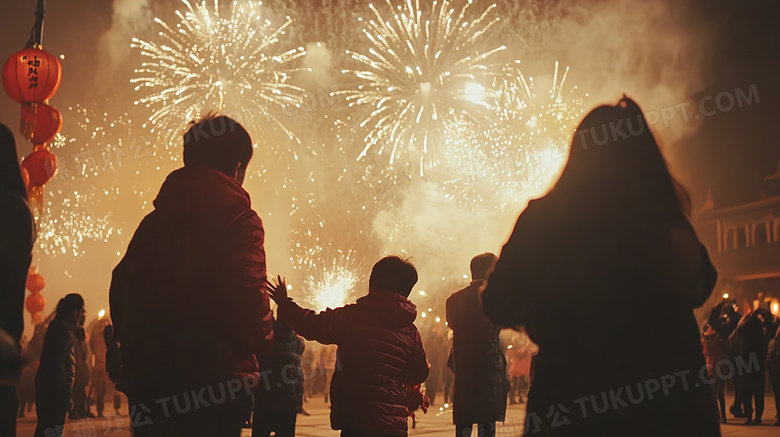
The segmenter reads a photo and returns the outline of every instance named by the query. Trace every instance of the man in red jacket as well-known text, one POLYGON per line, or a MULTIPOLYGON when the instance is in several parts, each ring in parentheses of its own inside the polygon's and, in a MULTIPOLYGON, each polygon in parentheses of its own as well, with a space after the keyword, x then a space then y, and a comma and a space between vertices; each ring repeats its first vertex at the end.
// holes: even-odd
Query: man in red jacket
POLYGON ((302 308, 289 298, 284 280, 280 278, 278 285, 269 285, 272 297, 279 304, 278 317, 287 323, 300 335, 307 339, 338 346, 336 370, 330 388, 331 410, 331 428, 342 431, 342 437, 387 436, 408 436, 408 399, 406 387, 412 387, 424 382, 428 375, 429 369, 419 332, 413 323, 416 317, 416 306, 407 299, 417 281, 417 272, 412 264, 396 256, 382 258, 374 265, 369 281, 369 293, 354 304, 318 313, 302 308))
POLYGON ((272 319, 268 295, 264 291, 266 276, 263 227, 260 218, 251 208, 249 194, 241 187, 252 152, 252 142, 245 129, 229 117, 219 116, 193 123, 184 137, 184 167, 168 175, 154 203, 155 210, 144 218, 130 243, 126 255, 114 271, 110 291, 111 313, 120 359, 118 388, 128 394, 135 436, 238 436, 251 408, 251 391, 258 383, 259 371, 256 356, 268 352, 273 346, 272 319))

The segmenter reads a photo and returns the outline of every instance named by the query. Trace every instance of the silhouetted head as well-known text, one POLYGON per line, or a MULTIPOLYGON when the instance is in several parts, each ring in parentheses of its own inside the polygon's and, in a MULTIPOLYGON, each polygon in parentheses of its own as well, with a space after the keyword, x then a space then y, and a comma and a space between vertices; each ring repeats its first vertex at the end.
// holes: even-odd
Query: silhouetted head
POLYGON ((13 134, 7 126, 0 124, 0 191, 7 191, 27 199, 26 188, 22 179, 21 170, 13 134))
POLYGON ((405 297, 409 296, 418 279, 418 275, 416 270, 412 263, 407 259, 403 259, 397 256, 387 256, 378 261, 373 267, 369 281, 369 288, 395 292, 405 297))
POLYGON ((494 253, 484 253, 479 255, 478 255, 471 260, 470 267, 472 278, 474 280, 478 280, 487 279, 488 274, 493 268, 498 258, 494 253))
POLYGON ((192 122, 189 129, 184 135, 184 162, 185 166, 203 165, 219 171, 243 183, 247 166, 253 154, 252 141, 247 131, 236 121, 226 116, 209 115, 196 122, 192 122))
POLYGON ((582 121, 575 132, 571 146, 570 156, 561 176, 553 190, 556 196, 593 203, 630 200, 650 211, 668 212, 677 209, 689 215, 690 203, 687 193, 671 176, 659 147, 639 106, 631 98, 624 97, 614 106, 603 105, 592 110, 582 121))
POLYGON ((85 320, 86 314, 84 306, 84 299, 78 294, 73 293, 65 296, 58 303, 56 309, 56 318, 61 318, 66 320, 70 324, 76 327, 83 326, 85 320))

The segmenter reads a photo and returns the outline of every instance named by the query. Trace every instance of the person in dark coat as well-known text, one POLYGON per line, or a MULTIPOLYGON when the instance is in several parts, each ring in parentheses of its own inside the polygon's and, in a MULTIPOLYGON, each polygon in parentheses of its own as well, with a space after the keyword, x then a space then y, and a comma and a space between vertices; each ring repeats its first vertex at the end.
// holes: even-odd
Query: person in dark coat
POLYGON ((436 395, 440 390, 444 377, 444 371, 449 372, 446 365, 449 350, 445 332, 448 329, 438 322, 431 325, 427 338, 424 338, 424 345, 426 352, 427 358, 431 367, 429 377, 425 380, 426 392, 430 401, 430 405, 436 405, 436 395))
MULTIPOLYGON (((33 217, 27 203, 27 195, 21 172, 13 133, 4 125, 0 124, 0 326, 16 343, 17 350, 21 351, 19 344, 24 328, 24 306, 26 282, 29 268, 32 258, 31 252, 34 240, 34 226, 33 217)), ((16 435, 16 418, 19 407, 19 401, 16 386, 0 386, 0 435, 16 435)))
MULTIPOLYGON (((728 340, 732 335, 741 319, 742 315, 736 310, 736 303, 734 300, 724 299, 712 309, 708 318, 708 323, 717 334, 721 337, 728 340)), ((742 377, 739 372, 735 372, 731 378, 734 389, 734 401, 729 410, 734 417, 741 418, 746 417, 743 408, 743 403, 744 393, 742 381, 742 377)), ((736 359, 738 353, 737 348, 733 341, 729 341, 729 358, 732 366, 737 366, 736 359)))
POLYGON ((496 421, 504 422, 509 389, 509 385, 506 374, 506 362, 499 339, 500 329, 494 326, 484 315, 481 309, 480 293, 486 283, 487 275, 498 258, 490 252, 473 257, 471 264, 472 282, 465 288, 452 294, 446 301, 446 316, 448 325, 453 331, 454 392, 453 397, 453 422, 456 427, 456 436, 467 437, 471 435, 473 424, 478 424, 479 436, 492 437, 496 433, 496 421))
POLYGON ((294 437, 297 414, 302 412, 304 388, 304 378, 302 366, 302 355, 305 349, 304 340, 297 335, 286 323, 276 320, 274 324, 274 347, 272 352, 260 359, 261 381, 254 395, 254 410, 252 428, 252 437, 269 437, 273 431, 276 437, 294 437))
POLYGON ((745 425, 761 425, 764 408, 766 363, 768 351, 768 342, 765 335, 763 325, 767 313, 759 309, 745 315, 740 322, 733 334, 736 338, 736 345, 738 357, 745 363, 749 363, 749 371, 742 374, 744 414, 746 418, 745 425), (753 363, 758 365, 753 369, 753 363), (755 411, 753 407, 755 401, 755 411))
POLYGON ((369 293, 353 304, 319 313, 302 308, 287 296, 286 285, 282 278, 278 278, 278 284, 269 284, 269 289, 278 305, 278 317, 304 338, 338 346, 336 369, 330 389, 331 411, 330 417, 332 430, 342 430, 342 437, 386 435, 391 436, 408 436, 408 388, 422 384, 428 376, 429 369, 420 334, 414 323, 417 314, 416 306, 407 299, 417 281, 417 272, 411 263, 395 256, 382 258, 374 265, 369 281, 369 293))
POLYGON ((690 202, 683 188, 674 181, 639 106, 626 96, 615 106, 599 106, 588 114, 574 133, 568 162, 553 189, 542 198, 531 201, 520 216, 482 295, 484 312, 495 325, 503 327, 523 326, 540 351, 534 358, 526 418, 526 434, 537 436, 688 436, 711 437, 720 435, 717 411, 710 386, 699 382, 701 368, 706 370, 698 326, 692 310, 708 300, 718 276, 689 221, 690 202))
POLYGON ((707 377, 712 381, 713 394, 718 402, 720 417, 722 423, 727 423, 725 395, 725 380, 721 379, 717 367, 720 363, 729 359, 729 347, 727 339, 721 336, 719 332, 712 328, 711 324, 706 324, 703 328, 701 338, 702 346, 707 368, 707 377))
POLYGON ((164 435, 203 435, 238 436, 251 414, 251 391, 259 380, 258 360, 273 347, 272 315, 268 296, 264 289, 266 278, 263 225, 242 185, 253 150, 251 138, 241 125, 226 116, 209 117, 191 125, 184 137, 184 167, 169 174, 154 202, 155 209, 143 219, 131 241, 124 257, 114 271, 110 291, 110 311, 113 324, 113 341, 119 344, 120 366, 118 388, 127 394, 134 417, 135 436, 164 435), (223 395, 227 389, 235 393, 226 401, 223 395), (231 390, 238 383, 242 389, 231 390))
POLYGON ((38 421, 35 431, 35 437, 62 436, 67 413, 71 410, 73 397, 72 393, 75 371, 75 357, 76 331, 82 328, 85 321, 86 314, 83 298, 77 294, 68 294, 59 301, 56 310, 56 315, 49 325, 44 340, 39 367, 35 377, 36 407, 38 421))

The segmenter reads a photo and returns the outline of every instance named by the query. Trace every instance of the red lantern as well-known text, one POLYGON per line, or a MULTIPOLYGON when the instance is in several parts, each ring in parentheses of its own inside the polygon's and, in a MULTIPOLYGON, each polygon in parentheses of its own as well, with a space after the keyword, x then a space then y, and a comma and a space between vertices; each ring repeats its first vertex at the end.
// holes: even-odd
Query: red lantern
POLYGON ((29 273, 26 283, 26 288, 33 293, 38 293, 45 288, 45 279, 42 275, 35 273, 29 273))
POLYGON ((28 188, 30 183, 30 177, 28 172, 24 167, 20 167, 21 174, 22 178, 25 188, 28 188))
POLYGON ((22 133, 35 145, 49 142, 61 129, 63 122, 61 113, 55 107, 45 104, 30 102, 22 105, 21 120, 22 133))
POLYGON ((43 323, 43 319, 41 314, 40 312, 36 312, 31 315, 32 323, 35 325, 39 325, 43 323))
POLYGON ((24 159, 22 163, 23 168, 25 168, 29 174, 31 187, 41 187, 51 180, 57 172, 57 156, 49 151, 45 146, 36 146, 33 152, 24 159))
POLYGON ((55 56, 39 48, 33 47, 23 49, 10 57, 3 66, 2 79, 4 88, 9 97, 18 103, 33 102, 41 103, 50 98, 56 93, 60 85, 62 77, 62 66, 55 56))
POLYGON ((33 314, 41 312, 44 309, 46 301, 44 296, 40 293, 33 293, 27 297, 26 302, 26 307, 28 311, 33 314))

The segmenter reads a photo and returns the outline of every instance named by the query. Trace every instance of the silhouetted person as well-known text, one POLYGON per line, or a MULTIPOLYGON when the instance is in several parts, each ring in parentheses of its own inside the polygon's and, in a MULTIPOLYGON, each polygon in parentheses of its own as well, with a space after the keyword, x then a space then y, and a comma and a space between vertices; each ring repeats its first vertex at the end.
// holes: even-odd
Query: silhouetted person
POLYGON ((775 332, 775 336, 770 341, 768 345, 768 352, 766 364, 773 390, 775 404, 776 410, 779 414, 776 422, 773 426, 780 426, 780 327, 778 327, 775 332))
POLYGON ((431 405, 436 405, 436 395, 440 389, 444 378, 443 372, 449 372, 446 365, 449 350, 448 345, 444 331, 449 330, 440 323, 436 323, 431 326, 429 334, 424 340, 424 344, 428 361, 431 367, 429 375, 425 382, 427 393, 431 405))
POLYGON ((335 345, 324 345, 320 350, 320 362, 324 379, 324 402, 329 403, 330 387, 336 370, 337 356, 337 349, 335 345))
POLYGON ((276 437, 294 437, 297 414, 302 412, 304 388, 304 378, 302 366, 302 357, 305 347, 304 342, 286 323, 277 320, 274 324, 274 346, 273 351, 260 359, 260 365, 262 378, 259 385, 254 394, 254 411, 252 427, 252 437, 269 437, 273 431, 276 437))
POLYGON ((523 326, 539 350, 532 367, 532 380, 527 409, 526 434, 540 436, 720 436, 717 412, 709 385, 700 383, 699 371, 705 366, 698 325, 691 310, 702 305, 711 294, 717 275, 687 216, 691 206, 686 193, 673 179, 640 108, 631 99, 623 98, 617 106, 599 106, 588 114, 574 133, 568 162, 553 189, 542 198, 531 201, 518 220, 482 295, 485 314, 499 327, 523 326))
POLYGON ((238 436, 251 413, 251 388, 256 387, 259 370, 256 355, 263 355, 273 347, 272 318, 268 296, 264 291, 266 272, 263 223, 250 205, 250 198, 242 185, 253 150, 251 138, 242 126, 227 116, 206 118, 191 125, 184 137, 184 167, 169 174, 154 202, 155 209, 143 219, 130 243, 125 256, 114 270, 110 293, 110 310, 114 332, 113 340, 118 342, 121 370, 117 387, 128 395, 136 437, 179 435, 238 436))
POLYGON ((454 390, 453 399, 453 422, 456 427, 456 437, 471 437, 473 425, 478 423, 478 433, 480 437, 495 437, 496 421, 504 421, 509 385, 506 375, 506 362, 499 339, 500 329, 496 327, 486 318, 481 309, 480 292, 486 284, 487 275, 498 258, 490 252, 474 257, 471 261, 472 282, 465 288, 452 294, 446 301, 446 314, 448 325, 453 331, 454 390))
POLYGON ((452 370, 454 363, 452 357, 452 339, 453 341, 452 331, 448 328, 446 338, 446 346, 447 350, 446 367, 442 374, 443 384, 443 395, 445 404, 452 404, 452 394, 454 383, 454 374, 452 370))
MULTIPOLYGON (((729 348, 729 357, 732 366, 736 367, 737 363, 735 360, 738 355, 736 344, 736 337, 732 336, 742 316, 737 310, 733 300, 724 299, 709 313, 708 322, 713 329, 722 337, 728 340, 729 348)), ((744 394, 742 376, 739 371, 734 373, 731 379, 734 387, 734 401, 729 410, 734 417, 741 418, 746 416, 743 410, 743 403, 744 394)))
MULTIPOLYGON (((6 331, 16 344, 17 352, 22 350, 19 345, 24 328, 24 306, 26 281, 30 264, 32 259, 31 255, 34 238, 34 224, 32 215, 27 202, 27 194, 22 177, 13 134, 5 125, 0 124, 0 328, 6 331)), ((16 435, 16 418, 19 407, 17 388, 12 384, 0 386, 0 435, 16 435)))
POLYGON ((525 402, 524 397, 530 376, 530 371, 532 356, 532 347, 529 341, 520 346, 515 345, 507 352, 510 381, 510 387, 509 400, 510 404, 521 403, 525 402))
POLYGON ((95 417, 89 410, 89 405, 87 397, 87 388, 90 382, 90 373, 87 361, 89 357, 89 352, 87 347, 85 330, 83 327, 75 331, 76 341, 74 348, 74 358, 75 368, 73 390, 73 407, 69 415, 70 419, 78 419, 90 417, 95 417))
POLYGON ((45 337, 39 366, 35 379, 37 423, 34 437, 49 437, 62 435, 67 414, 72 408, 72 392, 74 380, 75 368, 74 349, 76 341, 76 331, 83 327, 86 315, 83 298, 77 294, 68 294, 59 301, 56 310, 56 315, 49 325, 45 337))
POLYGON ((722 337, 710 324, 706 324, 703 329, 702 334, 702 346, 707 368, 707 375, 710 381, 712 381, 713 394, 718 402, 721 422, 727 424, 725 394, 725 380, 719 376, 724 372, 719 372, 717 366, 721 363, 729 359, 729 347, 727 339, 722 337))
MULTIPOLYGON (((106 365, 107 348, 104 336, 104 332, 109 322, 106 318, 97 321, 93 327, 90 336, 90 349, 94 357, 94 361, 92 369, 92 385, 95 396, 95 403, 98 418, 104 418, 103 412, 105 407, 105 398, 107 391, 114 392, 111 388, 106 365)), ((119 406, 115 398, 115 409, 118 410, 119 406)))
POLYGON ((763 327, 764 317, 761 310, 755 310, 744 316, 735 330, 737 352, 742 361, 749 364, 749 369, 741 375, 743 387, 743 401, 744 415, 747 419, 745 425, 761 425, 764 408, 766 362, 768 347, 763 327), (757 367, 752 364, 757 363, 757 367), (755 401, 755 411, 753 407, 755 401))
POLYGON ((416 317, 416 306, 407 299, 417 281, 417 271, 411 263, 395 256, 381 258, 374 266, 369 281, 369 293, 354 304, 317 313, 299 306, 287 296, 287 286, 280 277, 278 284, 268 286, 273 298, 279 306, 278 317, 304 338, 338 346, 336 369, 330 389, 331 411, 331 429, 342 430, 342 437, 387 435, 406 436, 408 432, 407 387, 413 387, 424 382, 430 372, 420 334, 413 322, 416 317))

